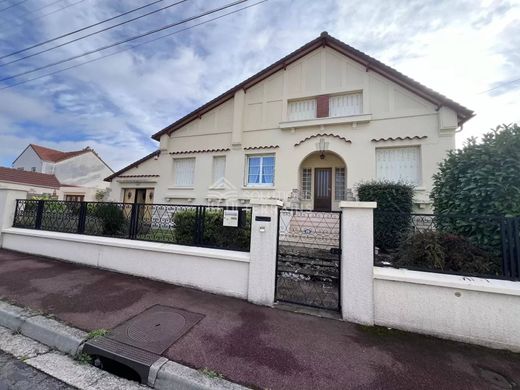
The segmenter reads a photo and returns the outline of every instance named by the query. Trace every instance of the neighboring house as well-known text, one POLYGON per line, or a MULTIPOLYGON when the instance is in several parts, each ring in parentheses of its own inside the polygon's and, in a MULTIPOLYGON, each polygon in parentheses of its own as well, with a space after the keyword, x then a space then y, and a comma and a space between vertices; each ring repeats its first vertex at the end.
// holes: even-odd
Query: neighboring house
MULTIPOLYGON (((27 197, 30 198, 34 196, 43 196, 56 199, 64 199, 64 194, 62 186, 55 175, 39 173, 40 172, 23 171, 18 169, 10 168, 0 167, 0 188, 6 188, 23 190, 27 191, 27 197)), ((66 189, 70 189, 67 186, 66 189)))
POLYGON ((455 132, 475 114, 470 110, 323 32, 320 37, 312 41, 155 134, 151 137, 161 143, 158 150, 105 179, 111 182, 111 196, 113 200, 130 202, 179 203, 204 204, 210 202, 232 202, 245 205, 253 198, 279 198, 289 206, 320 210, 337 209, 339 201, 352 197, 352 190, 359 182, 374 179, 402 180, 416 185, 415 204, 421 208, 429 208, 429 192, 432 186, 432 177, 438 164, 455 145, 455 132))
POLYGON ((107 189, 107 184, 102 180, 108 175, 113 173, 112 169, 100 158, 94 150, 88 147, 79 151, 64 152, 44 147, 38 145, 30 144, 15 160, 12 165, 14 169, 41 173, 45 174, 54 175, 60 183, 63 191, 65 200, 95 200, 95 191, 107 189))

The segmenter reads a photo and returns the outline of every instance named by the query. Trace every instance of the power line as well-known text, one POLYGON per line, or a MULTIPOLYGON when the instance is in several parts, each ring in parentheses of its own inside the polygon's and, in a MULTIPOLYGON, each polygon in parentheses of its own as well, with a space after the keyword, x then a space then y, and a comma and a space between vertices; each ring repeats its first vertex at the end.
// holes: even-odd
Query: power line
MULTIPOLYGON (((163 1, 165 0, 157 0, 142 6, 125 12, 95 23, 78 29, 73 31, 38 43, 5 55, 0 56, 0 60, 29 50, 60 39, 77 33, 99 25, 116 19, 129 14, 148 7, 163 1)), ((26 58, 26 57, 18 59, 19 60, 26 58)), ((0 64, 2 66, 7 64, 0 64)))
MULTIPOLYGON (((131 22, 161 11, 165 9, 169 8, 185 2, 189 0, 181 0, 166 6, 158 9, 136 17, 129 19, 125 21, 93 32, 71 40, 55 46, 42 50, 5 63, 0 64, 0 67, 21 61, 25 59, 33 57, 37 55, 42 54, 61 47, 66 46, 70 44, 112 29, 131 22)), ((97 23, 101 25, 101 22, 97 23)), ((39 46, 38 44, 34 47, 39 46)))
POLYGON ((478 94, 483 94, 500 88, 506 85, 513 84, 520 81, 520 78, 516 79, 515 79, 507 81, 500 83, 494 87, 484 91, 479 92, 478 94))
POLYGON ((18 2, 10 5, 4 8, 0 9, 0 13, 17 6, 22 4, 23 3, 27 1, 28 0, 22 0, 18 2))
POLYGON ((136 36, 131 37, 118 42, 100 47, 59 61, 42 66, 10 76, 0 79, 0 82, 6 81, 21 76, 32 73, 79 58, 125 43, 162 31, 193 20, 199 19, 203 17, 248 1, 249 0, 238 0, 223 6, 205 12, 182 20, 178 22, 172 23, 136 36))
POLYGON ((34 13, 46 8, 47 8, 64 0, 56 0, 50 3, 35 9, 29 10, 23 15, 26 15, 34 13))
POLYGON ((36 16, 32 18, 29 18, 29 21, 34 20, 40 19, 53 14, 61 11, 78 4, 83 2, 86 0, 80 0, 73 3, 68 4, 60 8, 42 15, 36 16))
POLYGON ((257 2, 218 16, 193 25, 158 37, 145 41, 139 43, 111 53, 86 61, 39 76, 21 81, 7 86, 1 87, 0 90, 8 89, 20 85, 57 74, 75 68, 113 56, 121 53, 159 40, 182 32, 214 21, 255 6, 268 1, 269 0, 261 0, 257 2))

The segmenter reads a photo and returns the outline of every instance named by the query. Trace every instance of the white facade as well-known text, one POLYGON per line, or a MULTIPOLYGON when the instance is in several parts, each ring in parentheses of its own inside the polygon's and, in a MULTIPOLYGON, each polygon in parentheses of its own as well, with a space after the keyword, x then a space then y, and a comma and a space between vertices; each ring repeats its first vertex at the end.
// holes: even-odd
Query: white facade
MULTIPOLYGON (((96 192, 99 190, 104 190, 109 186, 103 179, 114 172, 97 156, 93 150, 87 149, 81 151, 74 155, 55 161, 46 160, 39 156, 31 144, 29 145, 12 164, 13 168, 22 170, 54 175, 63 186, 58 191, 54 191, 59 199, 81 199, 89 201, 96 200, 96 192)), ((43 194, 48 192, 35 189, 36 193, 43 194)), ((31 192, 31 188, 24 186, 24 188, 31 192)), ((57 153, 68 154, 62 152, 57 153)))
POLYGON ((171 132, 160 136, 160 153, 112 177, 111 194, 112 200, 121 201, 124 188, 154 188, 154 203, 188 203, 205 204, 208 200, 246 204, 253 199, 272 198, 307 208, 316 208, 317 183, 324 178, 325 186, 329 187, 329 208, 338 209, 339 202, 345 199, 350 190, 363 181, 384 177, 385 173, 377 172, 385 165, 380 156, 392 157, 391 174, 386 175, 389 179, 409 180, 416 185, 416 206, 429 209, 429 192, 432 186, 432 176, 448 151, 455 147, 455 131, 458 126, 458 112, 446 106, 439 106, 329 47, 319 47, 266 78, 246 88, 238 89, 230 98, 171 132), (251 175, 261 174, 257 165, 251 166, 250 161, 253 156, 274 157, 274 173, 266 172, 266 182, 250 182, 251 175), (216 156, 225 158, 225 186, 214 182, 213 161, 216 156), (182 158, 189 167, 190 185, 179 185, 175 166, 182 163, 182 158), (325 95, 328 100, 328 116, 320 117, 319 101, 325 95), (311 177, 310 189, 303 198, 303 188, 311 177), (316 168, 321 168, 321 176, 317 176, 316 168), (334 186, 346 187, 337 191, 334 186), (381 154, 380 149, 389 151, 381 154))

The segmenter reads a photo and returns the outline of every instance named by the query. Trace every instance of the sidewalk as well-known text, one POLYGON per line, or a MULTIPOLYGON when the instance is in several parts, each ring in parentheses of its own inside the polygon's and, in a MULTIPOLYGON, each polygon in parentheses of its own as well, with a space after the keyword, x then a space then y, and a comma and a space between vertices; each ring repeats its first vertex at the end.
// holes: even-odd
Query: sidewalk
POLYGON ((241 300, 206 293, 191 289, 8 251, 0 250, 0 297, 15 304, 54 314, 57 319, 87 331, 102 328, 110 329, 155 304, 168 305, 206 315, 201 321, 163 354, 171 360, 196 368, 207 368, 223 374, 229 380, 256 388, 283 389, 418 389, 476 389, 513 388, 513 383, 520 384, 520 355, 379 328, 365 328, 340 321, 287 312, 280 310, 253 305, 241 300))

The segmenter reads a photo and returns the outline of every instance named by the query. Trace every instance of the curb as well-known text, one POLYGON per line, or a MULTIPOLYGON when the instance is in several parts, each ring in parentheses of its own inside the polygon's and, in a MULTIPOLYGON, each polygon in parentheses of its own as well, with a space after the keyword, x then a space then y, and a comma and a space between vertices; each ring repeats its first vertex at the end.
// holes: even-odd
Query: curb
MULTIPOLYGON (((88 334, 81 330, 66 325, 53 319, 44 316, 39 313, 0 301, 0 326, 4 327, 66 354, 74 356, 81 352, 83 345, 88 339, 88 334)), ((220 378, 212 378, 196 370, 171 361, 166 358, 160 358, 150 369, 150 374, 148 380, 148 385, 153 388, 159 390, 247 390, 248 388, 220 378)))

